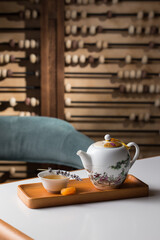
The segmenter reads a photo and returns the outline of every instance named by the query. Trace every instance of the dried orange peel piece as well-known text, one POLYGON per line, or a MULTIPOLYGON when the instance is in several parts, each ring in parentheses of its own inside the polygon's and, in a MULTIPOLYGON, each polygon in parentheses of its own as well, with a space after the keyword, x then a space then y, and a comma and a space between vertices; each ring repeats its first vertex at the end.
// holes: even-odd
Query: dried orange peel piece
POLYGON ((69 188, 65 188, 61 189, 61 194, 65 196, 66 195, 71 195, 76 193, 76 188, 74 187, 67 187, 69 188))

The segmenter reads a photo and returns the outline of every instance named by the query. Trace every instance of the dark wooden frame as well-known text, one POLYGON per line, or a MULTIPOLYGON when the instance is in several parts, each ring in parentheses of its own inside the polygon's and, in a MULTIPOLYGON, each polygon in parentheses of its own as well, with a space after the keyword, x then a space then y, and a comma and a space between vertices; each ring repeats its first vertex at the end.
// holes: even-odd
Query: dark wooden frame
MULTIPOLYGON (((64 0, 42 0, 41 3, 41 116, 54 117, 64 119, 64 0)), ((55 169, 74 170, 74 168, 52 164, 27 163, 27 177, 35 177, 37 174, 37 168, 46 168, 51 167, 55 169)))
POLYGON ((64 0, 58 0, 57 3, 57 30, 58 28, 57 35, 57 117, 61 119, 64 119, 64 0))
POLYGON ((42 0, 41 7, 42 5, 41 14, 41 115, 44 116, 55 117, 59 118, 64 119, 64 0, 42 0))

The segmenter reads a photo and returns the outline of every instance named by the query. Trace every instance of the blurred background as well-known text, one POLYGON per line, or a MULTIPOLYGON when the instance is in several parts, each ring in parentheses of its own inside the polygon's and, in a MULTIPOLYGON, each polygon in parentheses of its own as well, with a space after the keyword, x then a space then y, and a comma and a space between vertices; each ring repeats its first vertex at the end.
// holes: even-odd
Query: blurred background
MULTIPOLYGON (((102 140, 106 133, 127 143, 133 141, 139 145, 141 151, 140 158, 160 155, 160 53, 160 1, 156 0, 75 0, 0 0, 0 116, 10 116, 29 117, 44 116, 62 119, 70 123, 77 130, 95 141, 102 140)), ((4 161, 1 158, 0 165, 1 183, 7 179, 13 180, 28 177, 35 176, 35 169, 47 167, 47 165, 33 163, 4 161)))

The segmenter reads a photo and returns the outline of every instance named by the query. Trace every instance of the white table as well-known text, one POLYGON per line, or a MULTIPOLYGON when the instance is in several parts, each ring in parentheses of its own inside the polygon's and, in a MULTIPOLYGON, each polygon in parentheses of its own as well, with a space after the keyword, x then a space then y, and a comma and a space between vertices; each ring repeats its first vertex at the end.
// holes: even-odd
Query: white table
MULTIPOLYGON (((55 207, 39 209, 28 209, 17 196, 17 187, 19 184, 28 183, 39 182, 38 178, 0 185, 0 218, 26 234, 36 240, 47 240, 51 239, 58 240, 71 239, 82 240, 98 240, 102 239, 117 240, 152 240, 160 240, 160 156, 158 157, 150 158, 143 160, 136 161, 132 168, 129 172, 149 185, 150 189, 150 193, 149 197, 138 198, 94 203, 55 207)), ((84 170, 76 172, 81 177, 87 177, 86 172, 84 170)))

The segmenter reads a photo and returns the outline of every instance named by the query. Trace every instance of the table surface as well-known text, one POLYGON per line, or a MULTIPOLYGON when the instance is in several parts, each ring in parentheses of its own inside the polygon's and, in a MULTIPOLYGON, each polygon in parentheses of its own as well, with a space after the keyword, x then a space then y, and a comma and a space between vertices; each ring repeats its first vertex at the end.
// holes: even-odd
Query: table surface
MULTIPOLYGON (((63 239, 90 240, 104 239, 117 240, 125 239, 134 240, 152 240, 150 239, 159 240, 160 238, 160 156, 136 161, 129 172, 147 184, 148 184, 150 189, 148 197, 136 198, 121 200, 85 204, 81 204, 69 206, 63 206, 39 209, 30 209, 17 197, 17 186, 21 184, 40 182, 37 178, 10 183, 0 185, 0 218, 26 234, 36 240, 46 239, 65 240, 63 239)), ((83 178, 87 177, 85 170, 74 172, 83 178)))

